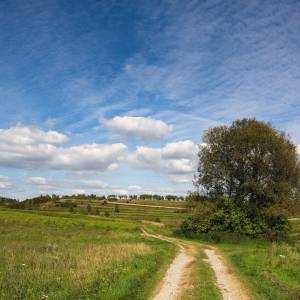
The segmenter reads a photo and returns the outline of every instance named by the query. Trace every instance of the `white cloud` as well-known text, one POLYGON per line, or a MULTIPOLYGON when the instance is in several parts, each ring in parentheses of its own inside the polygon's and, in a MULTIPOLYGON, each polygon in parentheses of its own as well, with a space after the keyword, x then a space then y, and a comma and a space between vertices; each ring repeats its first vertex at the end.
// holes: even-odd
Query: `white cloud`
POLYGON ((36 128, 26 127, 16 127, 8 129, 1 129, 0 134, 0 166, 25 169, 47 169, 80 172, 99 172, 110 171, 118 168, 119 162, 126 156, 127 150, 127 146, 121 143, 111 144, 85 144, 69 147, 58 147, 54 144, 66 142, 68 137, 57 132, 51 131, 46 132, 36 128))
POLYGON ((138 185, 130 185, 129 187, 128 185, 128 190, 131 191, 138 191, 142 189, 142 187, 138 185))
POLYGON ((13 144, 24 145, 47 144, 60 144, 68 142, 68 137, 64 134, 53 131, 43 131, 38 128, 34 127, 27 127, 18 125, 18 126, 7 129, 0 129, 0 143, 13 144))
POLYGON ((27 182, 31 184, 42 186, 49 185, 49 183, 46 178, 42 177, 31 177, 29 178, 28 178, 27 182))
POLYGON ((9 178, 5 176, 1 176, 0 174, 0 189, 4 189, 10 187, 12 184, 9 178))
POLYGON ((164 137, 170 133, 173 129, 173 125, 169 125, 162 121, 150 118, 142 117, 122 116, 117 116, 112 119, 108 120, 104 120, 105 125, 109 127, 113 132, 119 135, 127 137, 138 137, 148 139, 159 139, 164 137))
POLYGON ((129 162, 134 166, 145 169, 150 169, 156 172, 167 175, 172 181, 179 183, 184 183, 192 181, 192 176, 195 172, 197 167, 197 157, 198 147, 192 141, 186 140, 188 141, 181 141, 167 144, 165 147, 161 148, 142 147, 137 147, 136 151, 131 155, 129 157, 129 162))

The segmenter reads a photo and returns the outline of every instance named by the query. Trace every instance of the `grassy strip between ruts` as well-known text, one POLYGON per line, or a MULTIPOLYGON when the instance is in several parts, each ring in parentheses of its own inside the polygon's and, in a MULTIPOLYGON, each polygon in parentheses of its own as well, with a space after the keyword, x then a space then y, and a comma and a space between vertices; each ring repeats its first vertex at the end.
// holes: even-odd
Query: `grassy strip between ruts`
POLYGON ((86 217, 70 216, 45 216, 37 214, 0 210, 0 295, 1 299, 141 299, 145 299, 149 296, 173 257, 175 252, 174 246, 163 241, 147 239, 140 234, 135 225, 125 222, 92 220, 86 217))
POLYGON ((196 258, 196 262, 194 263, 194 267, 191 276, 191 281, 189 286, 182 300, 196 300, 200 299, 203 300, 221 300, 222 297, 215 283, 215 278, 214 273, 210 266, 205 260, 206 256, 204 252, 205 246, 198 243, 194 243, 197 250, 196 258))

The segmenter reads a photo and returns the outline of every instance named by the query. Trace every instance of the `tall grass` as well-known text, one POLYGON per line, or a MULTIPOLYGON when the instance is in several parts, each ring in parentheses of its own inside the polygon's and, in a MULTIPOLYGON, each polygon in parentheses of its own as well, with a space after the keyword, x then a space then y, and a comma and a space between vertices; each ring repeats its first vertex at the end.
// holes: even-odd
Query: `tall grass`
POLYGON ((173 246, 164 242, 153 240, 149 240, 141 236, 135 225, 124 222, 116 222, 92 220, 90 218, 74 216, 46 216, 35 213, 26 213, 0 210, 0 299, 124 299, 146 299, 159 278, 160 270, 170 262, 175 251, 173 246))

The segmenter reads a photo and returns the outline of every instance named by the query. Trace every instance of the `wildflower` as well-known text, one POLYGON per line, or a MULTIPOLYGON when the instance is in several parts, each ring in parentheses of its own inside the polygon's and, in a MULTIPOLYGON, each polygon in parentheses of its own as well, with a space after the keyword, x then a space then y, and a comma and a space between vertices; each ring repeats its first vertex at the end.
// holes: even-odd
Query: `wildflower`
POLYGON ((279 257, 281 258, 285 258, 287 256, 283 255, 280 254, 279 257))

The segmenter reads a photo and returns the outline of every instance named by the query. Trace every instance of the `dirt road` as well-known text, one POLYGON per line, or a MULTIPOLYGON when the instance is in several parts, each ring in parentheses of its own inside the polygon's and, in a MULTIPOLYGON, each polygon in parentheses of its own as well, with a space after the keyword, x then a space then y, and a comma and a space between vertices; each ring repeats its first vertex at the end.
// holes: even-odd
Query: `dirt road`
POLYGON ((178 300, 182 294, 188 282, 191 269, 191 266, 195 259, 191 252, 190 246, 184 243, 177 239, 170 238, 159 235, 150 234, 144 231, 143 230, 144 235, 158 239, 167 241, 174 244, 179 247, 179 251, 171 264, 168 269, 165 275, 161 284, 157 290, 152 300, 178 300))
MULTIPOLYGON (((184 291, 189 285, 189 278, 192 268, 192 264, 195 260, 194 254, 196 249, 193 245, 179 239, 166 237, 156 234, 150 234, 143 229, 143 234, 146 236, 167 241, 174 244, 179 247, 179 251, 168 269, 162 282, 158 288, 152 300, 176 300, 180 299, 184 291)), ((229 270, 224 261, 223 257, 218 253, 216 249, 206 249, 205 252, 208 258, 206 260, 214 271, 216 278, 216 283, 222 295, 224 300, 250 300, 251 298, 246 290, 240 282, 237 276, 229 270)))
POLYGON ((207 260, 210 265, 215 273, 218 288, 219 288, 224 300, 251 300, 247 292, 238 279, 235 274, 230 271, 224 262, 223 258, 217 252, 217 250, 211 249, 206 249, 205 252, 208 258, 207 260))

